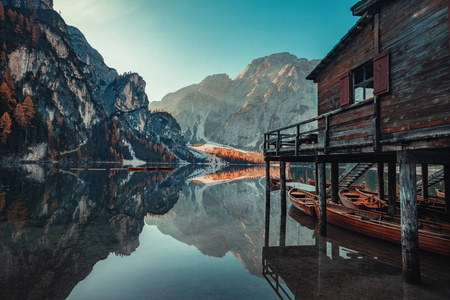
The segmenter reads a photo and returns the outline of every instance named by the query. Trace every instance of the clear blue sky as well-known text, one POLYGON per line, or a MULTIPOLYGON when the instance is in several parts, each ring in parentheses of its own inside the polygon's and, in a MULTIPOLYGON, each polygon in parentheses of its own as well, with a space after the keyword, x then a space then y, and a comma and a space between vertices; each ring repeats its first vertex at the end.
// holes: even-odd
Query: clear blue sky
POLYGON ((225 73, 234 78, 254 59, 275 53, 286 52, 309 59, 323 58, 358 19, 351 14, 350 8, 357 0, 323 0, 319 1, 289 0, 98 0, 54 0, 54 9, 61 12, 62 16, 68 24, 79 28, 85 35, 90 44, 100 52, 109 66, 116 69, 121 73, 131 71, 139 73, 147 83, 146 91, 151 101, 160 99, 169 92, 173 92, 185 86, 199 82, 205 77, 212 74, 225 73))

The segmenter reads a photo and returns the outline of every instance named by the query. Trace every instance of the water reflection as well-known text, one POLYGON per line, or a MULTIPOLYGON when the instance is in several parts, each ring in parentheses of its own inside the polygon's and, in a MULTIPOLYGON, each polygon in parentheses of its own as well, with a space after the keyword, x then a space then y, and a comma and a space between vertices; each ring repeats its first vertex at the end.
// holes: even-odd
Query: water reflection
POLYGON ((86 277, 98 261, 106 258, 111 252, 120 255, 130 255, 139 245, 139 235, 144 225, 144 217, 148 214, 166 214, 176 202, 185 179, 192 170, 188 168, 182 168, 171 174, 162 172, 144 173, 131 173, 119 171, 54 170, 39 166, 24 166, 16 168, 2 168, 0 182, 0 267, 0 299, 63 299, 67 297, 75 285, 86 277))
MULTIPOLYGON (((359 235, 329 224, 327 228, 327 237, 318 237, 318 228, 316 220, 291 207, 287 215, 280 214, 281 221, 285 218, 295 220, 296 224, 289 223, 285 226, 280 222, 279 232, 274 233, 282 238, 295 236, 300 231, 305 238, 296 240, 292 238, 278 244, 270 243, 263 248, 263 275, 278 296, 283 299, 365 299, 383 299, 387 298, 402 299, 448 299, 450 292, 450 258, 421 251, 422 286, 411 286, 404 283, 402 279, 400 246, 359 235), (284 288, 278 283, 285 283, 288 288, 284 288)), ((274 224, 270 223, 270 232, 265 233, 272 235, 274 224)))

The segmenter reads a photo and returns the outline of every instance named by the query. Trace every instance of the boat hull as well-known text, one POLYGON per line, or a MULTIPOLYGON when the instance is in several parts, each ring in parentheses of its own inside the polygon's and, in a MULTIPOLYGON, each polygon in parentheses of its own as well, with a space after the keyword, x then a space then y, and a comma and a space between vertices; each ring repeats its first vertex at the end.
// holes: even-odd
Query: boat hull
POLYGON ((314 202, 317 200, 317 197, 313 194, 303 190, 296 188, 294 188, 289 191, 288 195, 290 200, 294 207, 298 209, 306 214, 310 216, 315 216, 314 202))
MULTIPOLYGON (((327 222, 340 227, 363 234, 388 241, 399 244, 401 243, 401 225, 398 223, 390 223, 377 220, 375 219, 381 219, 387 215, 354 209, 330 203, 327 203, 327 222)), ((446 255, 450 255, 450 234, 447 236, 438 235, 419 229, 419 248, 428 251, 446 255)), ((316 214, 319 215, 319 208, 318 203, 315 203, 316 214)))

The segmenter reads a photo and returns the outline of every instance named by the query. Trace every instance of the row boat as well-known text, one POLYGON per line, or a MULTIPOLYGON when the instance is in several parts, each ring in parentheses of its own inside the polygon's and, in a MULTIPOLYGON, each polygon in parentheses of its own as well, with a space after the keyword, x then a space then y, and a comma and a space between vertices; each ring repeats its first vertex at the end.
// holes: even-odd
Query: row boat
MULTIPOLYGON (((347 207, 328 202, 327 205, 327 222, 344 228, 350 230, 370 236, 396 243, 401 243, 401 227, 400 218, 387 215, 383 213, 366 211, 347 207)), ((450 224, 444 222, 424 220, 419 219, 419 248, 428 251, 446 255, 450 255, 450 224)), ((319 215, 319 202, 314 202, 316 214, 319 215)))
POLYGON ((387 204, 383 201, 378 198, 371 195, 366 194, 357 190, 344 189, 339 191, 339 196, 341 201, 345 206, 356 209, 370 209, 383 210, 387 210, 387 204))
POLYGON ((313 216, 315 215, 314 204, 314 202, 318 199, 317 195, 311 193, 301 189, 297 188, 293 188, 289 191, 288 195, 293 205, 293 206, 297 208, 303 212, 308 215, 313 216))
POLYGON ((445 198, 445 190, 439 189, 436 188, 436 193, 437 197, 444 198, 445 198))
MULTIPOLYGON (((281 188, 280 184, 281 180, 280 178, 271 178, 270 181, 270 191, 276 191, 281 189, 281 188)), ((285 182, 291 182, 294 180, 289 178, 285 180, 287 181, 285 182)))

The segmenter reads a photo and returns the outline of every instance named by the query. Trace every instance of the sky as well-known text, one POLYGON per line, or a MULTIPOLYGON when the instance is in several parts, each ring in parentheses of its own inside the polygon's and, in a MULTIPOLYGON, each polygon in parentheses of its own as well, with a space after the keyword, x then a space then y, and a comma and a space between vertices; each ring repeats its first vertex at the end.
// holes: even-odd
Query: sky
POLYGON ((115 68, 120 74, 131 71, 139 73, 147 83, 146 91, 150 101, 159 101, 167 94, 189 85, 201 82, 206 76, 225 73, 234 78, 245 69, 252 60, 275 53, 288 52, 300 58, 315 59, 322 59, 359 19, 353 16, 349 8, 358 1, 354 0, 323 0, 319 1, 305 0, 108 0, 54 0, 54 9, 59 12, 68 25, 75 26, 81 30, 93 48, 97 49, 109 67, 115 68))

